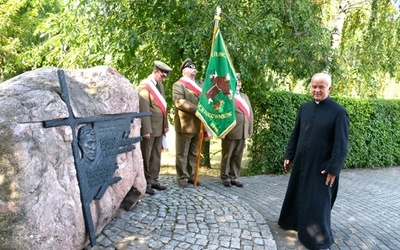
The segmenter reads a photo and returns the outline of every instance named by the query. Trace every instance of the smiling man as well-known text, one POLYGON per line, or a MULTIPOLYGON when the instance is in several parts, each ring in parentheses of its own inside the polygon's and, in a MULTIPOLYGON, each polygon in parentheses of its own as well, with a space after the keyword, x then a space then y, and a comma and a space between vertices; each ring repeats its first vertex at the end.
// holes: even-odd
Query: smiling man
POLYGON ((284 167, 285 171, 289 170, 293 161, 293 167, 278 224, 284 229, 292 229, 297 231, 300 242, 309 249, 328 249, 334 242, 331 229, 331 210, 334 204, 338 191, 339 175, 346 157, 348 146, 349 125, 350 121, 346 109, 330 98, 329 94, 332 89, 331 77, 324 73, 316 73, 311 80, 311 93, 314 100, 301 105, 285 154, 284 167))

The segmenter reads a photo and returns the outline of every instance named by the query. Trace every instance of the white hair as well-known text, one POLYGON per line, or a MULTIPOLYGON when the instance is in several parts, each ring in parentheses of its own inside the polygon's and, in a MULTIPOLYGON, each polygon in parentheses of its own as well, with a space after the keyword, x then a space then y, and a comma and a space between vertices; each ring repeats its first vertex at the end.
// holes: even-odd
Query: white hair
POLYGON ((315 79, 323 79, 326 83, 327 81, 329 88, 332 84, 332 80, 330 75, 326 73, 321 72, 323 73, 318 73, 314 74, 311 80, 312 82, 315 79))

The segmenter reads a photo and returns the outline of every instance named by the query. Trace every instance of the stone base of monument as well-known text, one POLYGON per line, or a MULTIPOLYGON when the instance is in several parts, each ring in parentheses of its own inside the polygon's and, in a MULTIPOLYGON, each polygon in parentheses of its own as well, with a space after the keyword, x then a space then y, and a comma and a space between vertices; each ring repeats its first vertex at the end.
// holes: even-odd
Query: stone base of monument
POLYGON ((127 211, 133 209, 142 196, 142 193, 134 187, 132 187, 129 191, 128 193, 121 204, 121 208, 125 209, 127 211))

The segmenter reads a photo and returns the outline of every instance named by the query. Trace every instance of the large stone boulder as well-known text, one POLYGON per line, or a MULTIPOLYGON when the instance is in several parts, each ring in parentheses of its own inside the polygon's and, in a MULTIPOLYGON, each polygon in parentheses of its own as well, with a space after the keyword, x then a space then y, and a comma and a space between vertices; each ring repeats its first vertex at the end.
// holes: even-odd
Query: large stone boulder
MULTIPOLYGON (((0 233, 0 249, 83 249, 89 242, 84 219, 82 205, 71 143, 73 139, 71 126, 44 127, 43 121, 65 118, 69 116, 66 103, 62 100, 57 68, 51 67, 27 72, 0 84, 0 233)), ((91 69, 73 70, 64 70, 72 109, 75 117, 86 117, 133 112, 139 112, 137 94, 127 79, 110 67, 99 66, 91 69)), ((136 149, 118 155, 117 162, 118 168, 115 172, 115 176, 119 176, 123 179, 109 186, 100 200, 94 200, 89 204, 97 236, 115 215, 128 192, 130 193, 127 206, 133 206, 145 193, 146 183, 143 171, 141 153, 139 143, 135 143, 136 149)), ((129 137, 136 137, 140 135, 140 119, 134 119, 130 129, 129 137)))

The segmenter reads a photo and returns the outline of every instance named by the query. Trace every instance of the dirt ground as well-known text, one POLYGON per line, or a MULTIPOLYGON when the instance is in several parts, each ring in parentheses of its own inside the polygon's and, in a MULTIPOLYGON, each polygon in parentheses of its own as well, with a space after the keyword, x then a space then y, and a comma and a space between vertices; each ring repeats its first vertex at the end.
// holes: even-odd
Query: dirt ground
MULTIPOLYGON (((161 167, 160 174, 165 175, 176 175, 175 162, 175 134, 174 127, 170 125, 170 129, 166 136, 168 150, 163 150, 161 158, 161 167)), ((202 166, 199 167, 199 176, 215 176, 213 177, 219 176, 221 155, 220 148, 220 143, 219 139, 212 138, 210 146, 210 155, 211 169, 207 169, 206 167, 202 166)))
MULTIPOLYGON (((170 129, 166 136, 166 139, 168 150, 163 150, 161 158, 161 167, 160 174, 165 175, 176 175, 175 164, 175 134, 174 127, 170 124, 170 129)), ((211 170, 203 166, 199 166, 199 176, 207 176, 218 177, 220 174, 221 147, 220 140, 214 137, 211 139, 210 150, 210 154, 211 170)), ((247 162, 247 154, 246 149, 243 158, 243 163, 247 162)))

